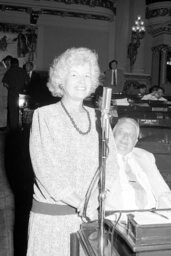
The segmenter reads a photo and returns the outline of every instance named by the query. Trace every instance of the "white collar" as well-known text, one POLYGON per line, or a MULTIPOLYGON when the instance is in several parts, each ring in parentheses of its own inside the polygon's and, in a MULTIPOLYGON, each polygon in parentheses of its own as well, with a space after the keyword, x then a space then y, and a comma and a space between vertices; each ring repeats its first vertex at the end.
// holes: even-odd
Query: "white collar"
POLYGON ((131 158, 132 154, 133 149, 132 151, 125 155, 123 155, 119 153, 117 153, 118 157, 121 159, 122 158, 127 159, 131 158))

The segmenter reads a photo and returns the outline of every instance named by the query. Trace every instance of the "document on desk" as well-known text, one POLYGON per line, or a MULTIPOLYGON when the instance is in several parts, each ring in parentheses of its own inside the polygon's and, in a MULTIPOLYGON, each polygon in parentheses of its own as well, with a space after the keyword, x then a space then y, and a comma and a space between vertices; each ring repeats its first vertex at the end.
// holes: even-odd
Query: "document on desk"
POLYGON ((119 213, 116 213, 107 217, 107 219, 112 221, 115 222, 119 219, 119 223, 123 223, 124 221, 125 225, 128 221, 128 216, 132 215, 133 220, 139 225, 146 225, 161 224, 165 224, 170 223, 171 225, 171 211, 149 210, 145 211, 136 211, 130 212, 132 211, 125 213, 126 212, 121 213, 121 215, 119 218, 119 213))
POLYGON ((114 101, 116 105, 121 106, 129 106, 129 103, 127 98, 123 98, 121 99, 115 99, 115 101, 114 101))
POLYGON ((164 224, 171 223, 171 212, 169 211, 148 211, 146 212, 135 212, 131 215, 135 216, 133 218, 136 223, 140 225, 149 225, 160 224, 164 224))
MULTIPOLYGON (((134 252, 149 250, 160 250, 164 249, 171 250, 171 213, 170 209, 164 210, 149 209, 145 211, 143 210, 139 211, 121 212, 113 214, 113 216, 107 216, 106 224, 114 230, 115 229, 117 234, 123 239, 134 252)), ((171 255, 171 253, 167 255, 171 255)))

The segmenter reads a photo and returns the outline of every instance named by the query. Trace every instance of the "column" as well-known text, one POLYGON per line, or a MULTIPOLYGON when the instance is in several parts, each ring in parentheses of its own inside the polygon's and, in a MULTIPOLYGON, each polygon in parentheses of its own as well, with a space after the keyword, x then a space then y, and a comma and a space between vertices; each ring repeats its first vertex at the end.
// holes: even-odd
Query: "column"
POLYGON ((118 61, 118 68, 124 71, 129 71, 129 69, 127 67, 128 58, 127 57, 127 49, 129 41, 128 41, 130 30, 129 25, 130 5, 130 0, 123 0, 117 2, 117 11, 116 9, 118 19, 116 19, 116 27, 115 40, 116 44, 115 53, 116 58, 118 61))
POLYGON ((160 86, 164 85, 166 81, 166 69, 167 53, 167 47, 163 47, 161 50, 161 54, 160 67, 160 86))
POLYGON ((135 73, 144 73, 144 39, 141 39, 140 42, 140 46, 137 50, 137 54, 135 63, 134 63, 132 72, 135 73))
POLYGON ((159 47, 153 47, 152 50, 152 75, 151 82, 152 80, 152 85, 158 85, 159 83, 159 67, 160 55, 160 51, 159 47))

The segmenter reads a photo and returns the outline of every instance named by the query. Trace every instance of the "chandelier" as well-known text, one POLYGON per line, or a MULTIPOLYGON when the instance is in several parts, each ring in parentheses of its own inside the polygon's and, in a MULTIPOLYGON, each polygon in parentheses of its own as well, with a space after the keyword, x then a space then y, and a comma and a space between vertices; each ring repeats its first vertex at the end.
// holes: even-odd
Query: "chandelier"
POLYGON ((145 34, 145 29, 144 22, 141 18, 141 16, 138 16, 135 22, 136 23, 132 26, 131 37, 131 41, 128 46, 128 57, 130 60, 130 68, 132 71, 132 67, 136 61, 137 51, 140 46, 140 40, 143 39, 143 38, 145 34))

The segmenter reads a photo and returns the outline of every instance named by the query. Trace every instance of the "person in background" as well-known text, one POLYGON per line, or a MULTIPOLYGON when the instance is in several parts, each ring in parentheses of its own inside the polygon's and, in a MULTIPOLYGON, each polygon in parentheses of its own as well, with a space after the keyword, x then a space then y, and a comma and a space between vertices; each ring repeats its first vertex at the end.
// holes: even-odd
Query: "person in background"
POLYGON ((117 152, 118 176, 115 180, 113 185, 113 189, 107 193, 106 204, 106 209, 119 210, 132 210, 141 209, 164 208, 171 208, 171 193, 170 189, 164 180, 158 169, 156 165, 155 159, 153 154, 143 149, 136 147, 138 140, 140 130, 139 125, 134 119, 130 118, 123 118, 125 117, 119 119, 114 128, 113 131, 117 152))
POLYGON ((36 105, 38 106, 47 105, 59 100, 51 95, 46 85, 48 80, 48 72, 42 72, 45 74, 41 75, 40 72, 34 69, 34 63, 29 61, 25 63, 25 69, 27 73, 26 92, 27 95, 30 96, 31 101, 36 105))
POLYGON ((11 61, 13 57, 11 55, 7 55, 6 57, 2 59, 2 65, 3 63, 5 70, 6 68, 6 72, 10 67, 11 65, 11 61))
MULTIPOLYGON (((169 96, 169 101, 171 99, 170 95, 171 97, 171 78, 169 82, 169 79, 166 79, 165 83, 161 84, 161 87, 164 88, 165 92, 165 95, 169 96)), ((169 75, 171 72, 168 74, 169 75)))
POLYGON ((155 85, 153 86, 149 89, 149 93, 145 95, 140 99, 144 100, 156 100, 156 95, 155 97, 158 87, 159 86, 155 85))
POLYGON ((34 66, 32 62, 30 61, 29 61, 25 63, 25 69, 28 76, 30 79, 32 77, 33 69, 34 66))
MULTIPOLYGON (((94 109, 83 105, 83 100, 97 88, 99 81, 100 69, 98 63, 98 57, 96 53, 90 49, 81 47, 68 49, 58 57, 54 59, 49 71, 49 80, 47 85, 53 96, 58 96, 62 97, 59 102, 38 108, 34 111, 32 125, 30 135, 30 154, 33 168, 35 175, 33 202, 29 223, 28 245, 27 256, 52 256, 56 255, 66 256, 70 255, 70 237, 71 233, 78 231, 80 227, 86 193, 93 178, 100 165, 99 156, 99 133, 97 127, 97 122, 98 118, 94 109)), ((110 150, 107 161, 107 165, 108 179, 106 179, 106 184, 107 188, 112 187, 114 179, 113 168, 115 165, 115 143, 110 129, 110 150)), ((97 189, 94 189, 87 209, 87 215, 91 220, 96 213, 97 215, 98 199, 97 189)))
POLYGON ((113 60, 109 62, 109 69, 104 72, 105 76, 105 81, 104 83, 107 87, 107 85, 113 89, 113 86, 114 88, 117 84, 117 68, 118 62, 117 60, 113 60))
POLYGON ((126 81, 123 88, 122 94, 126 96, 127 98, 134 97, 136 98, 137 97, 139 84, 137 81, 126 81))
POLYGON ((113 94, 117 93, 121 93, 123 89, 124 82, 124 78, 123 71, 120 69, 118 69, 118 61, 114 59, 109 62, 109 69, 107 69, 104 73, 104 86, 112 88, 112 92, 113 94))
POLYGON ((137 89, 138 90, 137 95, 139 99, 140 97, 140 99, 145 95, 147 90, 147 86, 144 84, 140 84, 137 89))
POLYGON ((158 100, 162 101, 166 101, 168 100, 163 97, 164 93, 164 89, 161 87, 154 85, 156 86, 152 86, 149 90, 150 93, 145 95, 140 99, 145 100, 156 100, 154 101, 158 100))
POLYGON ((41 80, 40 75, 34 69, 34 64, 31 62, 29 61, 25 63, 25 68, 27 75, 26 88, 26 92, 35 102, 39 102, 39 100, 41 97, 41 93, 40 93, 42 89, 41 80))
POLYGON ((7 111, 8 93, 7 88, 3 86, 3 84, 2 80, 6 72, 10 67, 11 65, 11 61, 13 57, 11 55, 7 55, 6 57, 1 60, 0 65, 0 128, 2 129, 6 129, 7 125, 7 111))
POLYGON ((7 126, 7 94, 8 96, 7 88, 4 87, 2 81, 2 77, 3 79, 5 72, 6 74, 6 69, 3 64, 4 63, 0 62, 0 127, 1 129, 5 129, 7 126))
POLYGON ((18 129, 19 123, 19 113, 18 104, 19 94, 22 93, 25 87, 26 77, 27 79, 25 70, 24 69, 19 67, 19 62, 17 58, 12 58, 10 67, 5 74, 2 80, 3 84, 8 90, 8 119, 9 125, 8 123, 8 128, 14 130, 18 129))
POLYGON ((164 88, 160 87, 158 87, 157 92, 155 96, 156 96, 157 100, 163 101, 167 101, 167 99, 163 97, 165 93, 165 92, 164 88))

